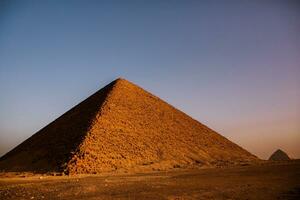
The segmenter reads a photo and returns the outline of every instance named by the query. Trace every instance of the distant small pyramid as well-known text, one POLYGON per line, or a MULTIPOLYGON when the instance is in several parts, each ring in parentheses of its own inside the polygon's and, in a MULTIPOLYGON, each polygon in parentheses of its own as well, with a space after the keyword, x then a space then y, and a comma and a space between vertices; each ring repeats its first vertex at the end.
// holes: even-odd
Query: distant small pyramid
POLYGON ((289 156, 283 151, 279 149, 273 153, 270 157, 269 160, 272 161, 283 161, 290 160, 289 156))
POLYGON ((70 174, 99 173, 120 170, 162 170, 179 167, 227 165, 255 161, 256 157, 224 137, 158 98, 130 82, 123 79, 117 79, 82 102, 45 127, 29 138, 0 159, 0 170, 11 171, 32 171, 36 172, 63 171, 70 174))

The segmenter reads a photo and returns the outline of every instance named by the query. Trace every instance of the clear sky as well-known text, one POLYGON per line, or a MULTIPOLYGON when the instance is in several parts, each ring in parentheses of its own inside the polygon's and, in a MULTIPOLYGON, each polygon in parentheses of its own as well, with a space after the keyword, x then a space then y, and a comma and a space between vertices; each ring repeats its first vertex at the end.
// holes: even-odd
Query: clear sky
POLYGON ((0 156, 8 151, 97 90, 116 78, 121 76, 137 84, 156 95, 240 145, 261 158, 267 158, 276 149, 281 148, 294 158, 300 158, 300 3, 296 1, 183 1, 68 1, 37 1, 27 0, 11 1, 1 0, 0 6, 0 156))

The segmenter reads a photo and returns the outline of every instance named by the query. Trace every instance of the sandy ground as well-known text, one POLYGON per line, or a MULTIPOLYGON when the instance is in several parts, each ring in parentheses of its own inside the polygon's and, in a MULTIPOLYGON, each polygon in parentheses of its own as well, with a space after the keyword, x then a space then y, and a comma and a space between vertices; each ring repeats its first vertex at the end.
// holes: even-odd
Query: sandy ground
POLYGON ((274 164, 265 164, 252 166, 212 169, 182 170, 141 174, 112 174, 108 175, 78 176, 45 176, 17 177, 4 177, 4 174, 0 179, 0 199, 12 199, 16 200, 21 199, 97 199, 300 199, 300 161, 287 162, 274 164))

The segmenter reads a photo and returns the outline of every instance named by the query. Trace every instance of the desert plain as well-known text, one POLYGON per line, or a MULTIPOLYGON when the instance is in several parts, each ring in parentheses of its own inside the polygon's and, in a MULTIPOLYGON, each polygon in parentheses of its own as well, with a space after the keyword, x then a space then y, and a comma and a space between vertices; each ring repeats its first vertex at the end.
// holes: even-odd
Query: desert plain
POLYGON ((48 174, 2 173, 0 180, 0 199, 14 200, 29 199, 60 199, 64 200, 71 199, 163 199, 300 199, 300 160, 290 160, 292 161, 274 162, 265 161, 254 165, 219 168, 193 169, 177 169, 166 171, 160 171, 144 173, 110 173, 98 175, 80 175, 64 176, 60 174, 48 174))

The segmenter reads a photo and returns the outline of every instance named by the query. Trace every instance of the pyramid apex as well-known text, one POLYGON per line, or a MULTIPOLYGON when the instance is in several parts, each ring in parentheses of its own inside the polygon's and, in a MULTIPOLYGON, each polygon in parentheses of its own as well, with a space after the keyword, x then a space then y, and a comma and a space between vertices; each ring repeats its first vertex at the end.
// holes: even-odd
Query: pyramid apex
POLYGON ((117 80, 116 78, 114 82, 121 82, 126 81, 124 82, 129 82, 129 81, 122 77, 118 77, 117 80))
POLYGON ((126 79, 122 77, 118 77, 116 80, 116 81, 119 80, 124 80, 126 79))
POLYGON ((285 152, 281 150, 282 149, 278 149, 273 153, 280 152, 285 152))
POLYGON ((112 82, 116 85, 136 85, 130 81, 129 81, 126 79, 122 77, 119 77, 112 82))

